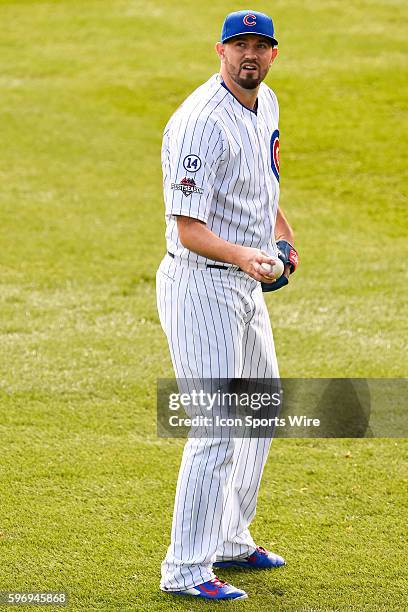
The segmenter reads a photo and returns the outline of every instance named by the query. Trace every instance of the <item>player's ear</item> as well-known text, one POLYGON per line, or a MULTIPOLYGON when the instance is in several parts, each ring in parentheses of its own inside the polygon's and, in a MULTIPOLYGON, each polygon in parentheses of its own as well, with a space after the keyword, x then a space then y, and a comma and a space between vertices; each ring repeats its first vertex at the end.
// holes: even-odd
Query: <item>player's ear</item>
POLYGON ((279 48, 275 47, 272 49, 272 53, 271 64, 272 64, 276 57, 278 53, 278 49, 279 48))
POLYGON ((225 53, 225 48, 223 44, 219 42, 217 42, 215 46, 215 49, 217 54, 221 60, 223 60, 225 53))

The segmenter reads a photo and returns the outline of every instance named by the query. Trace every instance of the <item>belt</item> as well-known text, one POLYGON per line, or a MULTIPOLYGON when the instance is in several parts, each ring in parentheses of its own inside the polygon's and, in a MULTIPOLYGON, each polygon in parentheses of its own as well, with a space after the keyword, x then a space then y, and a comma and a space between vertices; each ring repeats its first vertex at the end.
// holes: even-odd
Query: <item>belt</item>
MULTIPOLYGON (((222 269, 227 270, 231 269, 232 266, 227 266, 215 264, 206 264, 207 269, 208 268, 215 269, 222 269)), ((167 252, 167 253, 170 257, 174 259, 175 257, 176 256, 172 253, 168 251, 167 252)), ((240 267, 236 269, 239 271, 241 271, 240 267)))

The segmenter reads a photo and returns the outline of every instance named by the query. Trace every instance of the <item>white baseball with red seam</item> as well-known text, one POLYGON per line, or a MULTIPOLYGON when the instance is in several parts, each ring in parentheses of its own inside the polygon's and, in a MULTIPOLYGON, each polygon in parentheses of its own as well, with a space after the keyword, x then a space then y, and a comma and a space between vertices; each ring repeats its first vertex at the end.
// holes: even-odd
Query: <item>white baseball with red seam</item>
POLYGON ((262 273, 271 278, 276 279, 280 277, 283 274, 284 270, 284 266, 283 262, 279 259, 278 258, 274 264, 263 263, 261 264, 262 272, 262 273))

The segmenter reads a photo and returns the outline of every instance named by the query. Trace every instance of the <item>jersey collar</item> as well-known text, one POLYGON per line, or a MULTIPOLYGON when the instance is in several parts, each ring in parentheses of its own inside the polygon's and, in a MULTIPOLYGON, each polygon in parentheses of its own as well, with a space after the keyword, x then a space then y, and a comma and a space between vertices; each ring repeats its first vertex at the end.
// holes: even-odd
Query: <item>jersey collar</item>
POLYGON ((228 87, 223 80, 221 76, 218 78, 220 79, 220 83, 237 101, 242 107, 254 114, 257 115, 258 109, 258 97, 256 100, 255 107, 256 108, 252 109, 242 104, 238 99, 232 92, 228 87))

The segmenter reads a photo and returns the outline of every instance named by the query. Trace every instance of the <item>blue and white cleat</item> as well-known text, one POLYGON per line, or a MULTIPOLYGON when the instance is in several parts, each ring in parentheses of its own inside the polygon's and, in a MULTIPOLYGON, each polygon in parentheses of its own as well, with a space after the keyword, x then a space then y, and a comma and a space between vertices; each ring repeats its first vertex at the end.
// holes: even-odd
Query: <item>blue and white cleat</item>
POLYGON ((236 588, 233 586, 215 577, 213 579, 188 589, 179 591, 163 591, 175 595, 185 595, 196 596, 194 597, 210 600, 233 600, 246 599, 248 596, 246 592, 236 588))
POLYGON ((213 567, 223 567, 223 568, 235 566, 247 568, 260 569, 268 569, 277 568, 286 565, 285 561, 282 557, 271 552, 260 546, 257 546, 254 552, 248 557, 242 559, 214 562, 213 567))

